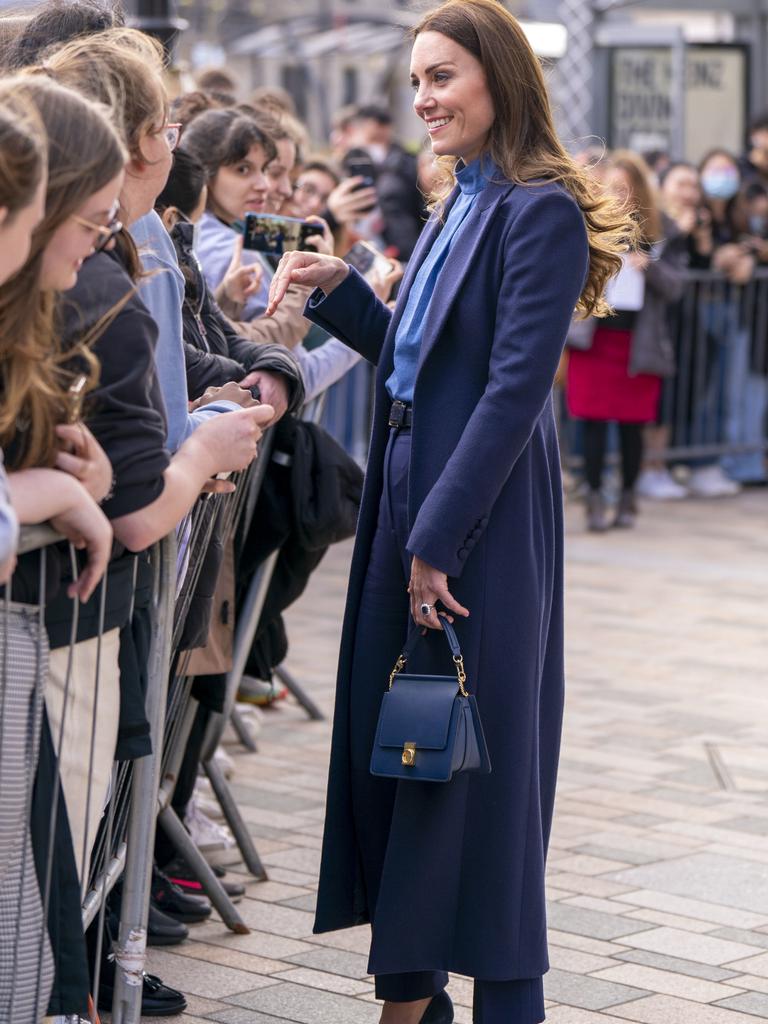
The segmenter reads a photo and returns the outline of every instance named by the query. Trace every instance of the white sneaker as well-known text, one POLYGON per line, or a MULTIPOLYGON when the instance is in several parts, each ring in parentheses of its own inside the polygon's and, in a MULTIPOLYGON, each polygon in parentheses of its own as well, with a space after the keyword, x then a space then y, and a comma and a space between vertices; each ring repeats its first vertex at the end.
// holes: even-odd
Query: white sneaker
POLYGON ((194 794, 194 800, 197 807, 203 814, 209 818, 219 821, 224 820, 224 815, 218 802, 212 792, 210 787, 205 787, 200 784, 205 780, 198 778, 195 785, 194 794))
POLYGON ((640 474, 636 486, 636 491, 639 496, 652 500, 661 501, 671 501, 683 499, 688 496, 688 490, 676 482, 666 469, 647 469, 640 474))
POLYGON ((741 492, 741 486, 727 476, 719 465, 711 465, 693 470, 688 481, 689 492, 693 496, 704 498, 709 498, 733 496, 741 492))
POLYGON ((227 780, 231 780, 235 773, 235 763, 232 757, 224 750, 222 746, 218 746, 214 754, 213 760, 218 766, 227 780))
POLYGON ((220 825, 212 820, 201 810, 194 795, 187 806, 184 822, 195 844, 201 852, 228 849, 235 846, 235 841, 230 830, 225 826, 220 825))

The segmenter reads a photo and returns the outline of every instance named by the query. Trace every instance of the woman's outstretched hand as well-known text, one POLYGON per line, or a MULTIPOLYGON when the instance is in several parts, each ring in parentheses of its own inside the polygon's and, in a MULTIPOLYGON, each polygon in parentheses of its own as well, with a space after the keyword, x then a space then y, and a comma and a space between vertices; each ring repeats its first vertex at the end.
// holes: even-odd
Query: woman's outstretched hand
POLYGON ((294 251, 283 255, 271 283, 266 315, 272 316, 292 283, 314 288, 320 288, 328 296, 349 274, 349 267, 342 259, 333 256, 307 251, 294 251))
POLYGON ((447 582, 447 575, 430 566, 415 555, 412 560, 411 578, 408 589, 410 595, 411 613, 416 625, 432 629, 442 629, 439 616, 434 606, 436 601, 440 601, 446 610, 445 617, 453 624, 454 618, 450 611, 464 617, 469 617, 469 610, 458 603, 450 593, 447 582), (422 603, 432 606, 429 615, 422 614, 421 609, 422 603))

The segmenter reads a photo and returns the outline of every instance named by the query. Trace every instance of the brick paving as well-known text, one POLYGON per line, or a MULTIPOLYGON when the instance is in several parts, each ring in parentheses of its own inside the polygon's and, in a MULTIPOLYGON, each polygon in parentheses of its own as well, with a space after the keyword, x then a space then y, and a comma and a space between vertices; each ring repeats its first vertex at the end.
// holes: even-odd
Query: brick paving
MULTIPOLYGON (((580 507, 568 511, 568 697, 560 783, 549 869, 551 970, 546 979, 549 1024, 744 1024, 768 1017, 768 742, 768 494, 753 491, 733 500, 646 506, 637 530, 592 537, 582 531, 580 507)), ((257 756, 230 747, 236 759, 235 790, 269 872, 269 882, 251 883, 240 909, 252 932, 234 937, 217 921, 191 927, 191 941, 168 951, 151 950, 150 969, 189 995, 184 1024, 277 1024, 375 1024, 378 1020, 371 979, 366 976, 367 928, 313 937, 311 930, 322 825, 329 725, 308 722, 296 706, 287 703, 263 716, 257 756)), ((290 667, 324 709, 331 709, 336 652, 350 544, 332 550, 289 618, 290 667)), ((450 982, 459 1024, 471 1022, 471 982, 459 977, 450 982)))

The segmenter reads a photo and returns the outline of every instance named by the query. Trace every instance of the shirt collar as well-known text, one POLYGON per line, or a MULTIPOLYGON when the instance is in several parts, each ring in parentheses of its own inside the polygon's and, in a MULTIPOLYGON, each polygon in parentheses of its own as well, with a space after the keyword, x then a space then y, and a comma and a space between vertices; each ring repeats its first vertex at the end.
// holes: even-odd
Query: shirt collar
POLYGON ((455 173, 458 186, 464 195, 474 195, 480 193, 485 188, 489 181, 494 179, 497 175, 497 167, 488 155, 484 154, 466 165, 461 161, 457 164, 455 173))

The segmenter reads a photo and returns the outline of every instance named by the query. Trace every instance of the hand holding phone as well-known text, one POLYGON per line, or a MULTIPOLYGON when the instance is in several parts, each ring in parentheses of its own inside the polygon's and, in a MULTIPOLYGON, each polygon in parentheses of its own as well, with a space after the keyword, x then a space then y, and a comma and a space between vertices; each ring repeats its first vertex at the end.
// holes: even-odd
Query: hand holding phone
POLYGON ((280 256, 289 251, 303 250, 307 248, 307 240, 314 236, 323 235, 324 225, 320 222, 269 214, 247 213, 244 218, 243 237, 243 248, 280 256))

